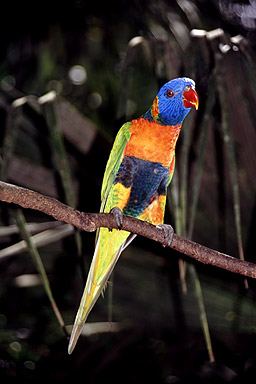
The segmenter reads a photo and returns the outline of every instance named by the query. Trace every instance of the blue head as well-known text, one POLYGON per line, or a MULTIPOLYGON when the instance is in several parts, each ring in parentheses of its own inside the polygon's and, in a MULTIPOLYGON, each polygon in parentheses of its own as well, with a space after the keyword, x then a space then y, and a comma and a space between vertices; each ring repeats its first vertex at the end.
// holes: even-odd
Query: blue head
POLYGON ((156 97, 151 108, 144 116, 150 120, 155 120, 162 124, 167 125, 174 125, 181 124, 186 116, 194 105, 198 109, 198 96, 195 90, 195 82, 187 77, 173 79, 168 82, 161 88, 156 97))

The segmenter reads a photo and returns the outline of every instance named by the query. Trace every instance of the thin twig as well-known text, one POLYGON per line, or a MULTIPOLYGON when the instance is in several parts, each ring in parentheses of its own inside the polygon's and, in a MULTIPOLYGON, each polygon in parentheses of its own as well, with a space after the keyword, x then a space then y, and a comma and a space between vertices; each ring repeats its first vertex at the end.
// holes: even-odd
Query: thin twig
MULTIPOLYGON (((89 213, 81 212, 70 207, 53 198, 40 194, 34 191, 6 183, 0 181, 0 200, 5 202, 17 204, 24 208, 28 208, 40 211, 55 218, 57 220, 71 224, 82 230, 92 232, 100 227, 117 228, 117 224, 113 215, 105 213, 89 213)), ((256 264, 241 260, 206 247, 174 234, 173 241, 169 247, 192 258, 202 263, 211 265, 239 274, 249 277, 256 278, 256 264)), ((125 216, 123 222, 122 229, 148 238, 166 245, 166 240, 164 237, 164 231, 160 230, 151 224, 131 217, 125 216)))

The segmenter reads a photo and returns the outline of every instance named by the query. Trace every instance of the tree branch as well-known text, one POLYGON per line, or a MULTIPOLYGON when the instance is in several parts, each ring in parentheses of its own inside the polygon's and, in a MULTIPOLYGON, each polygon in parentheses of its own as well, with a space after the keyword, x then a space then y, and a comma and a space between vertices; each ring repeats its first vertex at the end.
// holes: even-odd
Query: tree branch
MULTIPOLYGON (((104 213, 87 213, 81 212, 70 207, 53 198, 41 194, 31 190, 20 187, 0 181, 0 201, 16 204, 24 208, 28 208, 40 211, 55 218, 56 220, 68 223, 84 231, 93 232, 99 227, 118 228, 113 215, 104 213)), ((208 248, 199 244, 174 234, 173 241, 169 247, 195 259, 200 262, 218 267, 236 273, 249 277, 256 278, 256 264, 241 260, 208 248)), ((151 224, 128 216, 124 216, 122 229, 148 238, 166 245, 166 240, 163 232, 151 224)))

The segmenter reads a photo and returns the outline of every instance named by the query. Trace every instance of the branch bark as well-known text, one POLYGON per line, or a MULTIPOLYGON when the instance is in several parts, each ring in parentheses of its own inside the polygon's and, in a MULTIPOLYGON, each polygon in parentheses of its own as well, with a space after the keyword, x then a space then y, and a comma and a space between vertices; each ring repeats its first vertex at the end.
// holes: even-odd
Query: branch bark
MULTIPOLYGON (((81 212, 70 207, 53 198, 49 197, 28 189, 0 181, 0 201, 17 204, 22 207, 40 211, 60 221, 68 223, 84 231, 93 232, 99 227, 118 228, 113 215, 104 213, 89 213, 81 212)), ((228 255, 219 252, 174 234, 173 241, 169 247, 192 258, 202 263, 211 265, 239 274, 256 279, 256 264, 238 259, 228 255)), ((166 242, 163 232, 151 224, 125 215, 124 219, 122 229, 148 238, 158 242, 165 246, 166 242)))

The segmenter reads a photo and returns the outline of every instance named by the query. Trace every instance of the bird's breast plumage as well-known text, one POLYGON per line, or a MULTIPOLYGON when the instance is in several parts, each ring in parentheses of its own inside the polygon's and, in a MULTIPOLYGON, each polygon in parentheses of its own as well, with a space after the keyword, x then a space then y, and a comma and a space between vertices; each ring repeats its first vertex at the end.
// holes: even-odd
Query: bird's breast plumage
POLYGON ((132 121, 130 129, 131 135, 130 139, 127 144, 124 152, 124 156, 133 156, 140 159, 159 163, 165 167, 170 167, 174 155, 175 147, 181 128, 181 124, 174 126, 167 126, 156 123, 158 122, 148 120, 143 118, 141 118, 132 121))

